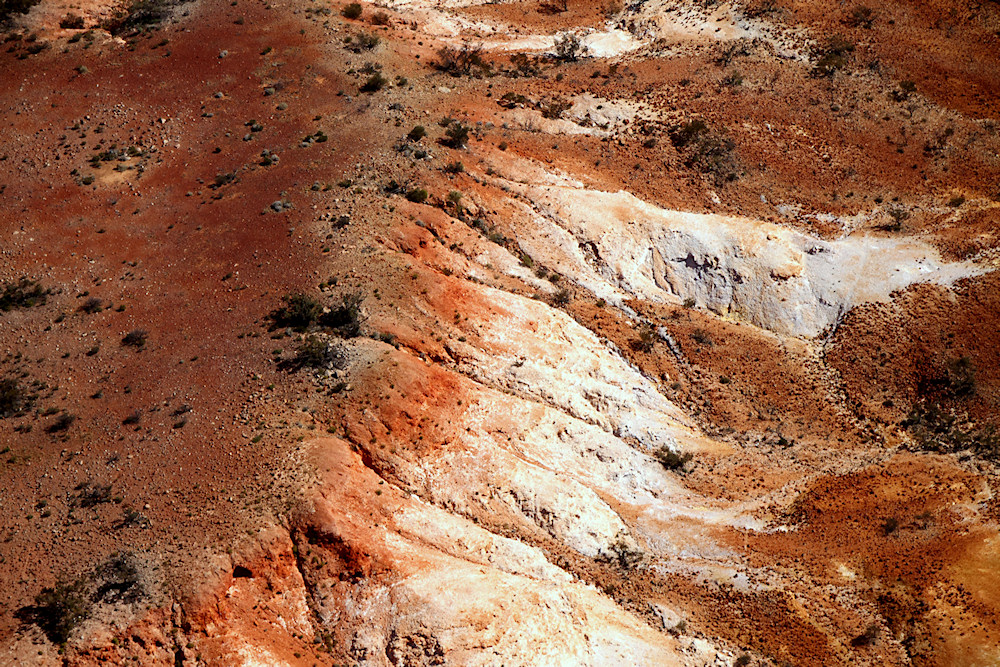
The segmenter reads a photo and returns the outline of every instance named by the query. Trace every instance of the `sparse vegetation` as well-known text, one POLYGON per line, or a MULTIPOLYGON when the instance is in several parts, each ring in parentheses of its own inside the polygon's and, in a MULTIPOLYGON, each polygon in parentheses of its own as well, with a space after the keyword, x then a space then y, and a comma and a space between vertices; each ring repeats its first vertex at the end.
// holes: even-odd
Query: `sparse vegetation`
POLYGON ((132 347, 140 350, 144 348, 148 338, 148 331, 141 329, 134 329, 126 334, 123 338, 121 342, 123 346, 132 347))
POLYGON ((302 293, 292 293, 283 297, 284 306, 274 311, 270 314, 273 324, 277 327, 288 327, 300 331, 304 331, 315 324, 322 313, 322 306, 316 298, 302 293))
POLYGON ((76 416, 67 412, 63 412, 51 423, 44 429, 51 434, 60 433, 69 429, 72 424, 76 421, 76 416))
POLYGON ((585 49, 578 35, 571 33, 564 33, 557 36, 555 40, 555 55, 558 60, 568 62, 575 62, 584 55, 585 49))
POLYGON ((419 141, 426 136, 426 131, 425 127, 421 125, 418 125, 413 127, 407 135, 407 139, 412 142, 416 142, 419 141))
POLYGON ((87 583, 85 578, 72 579, 62 578, 52 587, 44 588, 35 598, 35 606, 27 611, 29 618, 38 625, 49 639, 56 644, 66 644, 72 633, 91 614, 91 604, 87 591, 87 583))
POLYGON ((638 339, 635 343, 635 348, 640 351, 649 353, 652 350, 658 337, 656 330, 652 325, 645 323, 638 328, 638 339))
POLYGON ((423 203, 428 199, 429 195, 428 190, 421 188, 416 188, 409 190, 406 194, 406 199, 411 202, 418 203, 423 203))
POLYGON ((378 72, 376 72, 370 76, 360 88, 360 92, 373 93, 379 91, 388 83, 388 79, 378 72))
POLYGON ((111 502, 111 484, 96 484, 90 481, 86 481, 77 485, 75 488, 76 493, 70 499, 69 505, 74 508, 90 508, 102 504, 111 502))
POLYGON ((174 6, 179 4, 178 0, 130 0, 113 18, 106 22, 102 26, 113 35, 120 35, 128 33, 158 24, 168 18, 174 6))
POLYGON ((728 182, 735 181, 738 177, 740 165, 735 153, 735 144, 731 139, 712 129, 703 120, 694 119, 673 128, 670 132, 670 137, 673 144, 683 156, 685 165, 710 177, 717 186, 728 182))
POLYGON ((441 48, 437 53, 438 59, 436 65, 438 69, 453 76, 475 76, 480 77, 490 73, 491 67, 483 58, 484 49, 480 46, 465 45, 459 48, 450 46, 441 48))
POLYGON ((30 408, 33 402, 34 398, 15 378, 5 378, 0 380, 0 419, 19 415, 30 408))
POLYGON ((829 38, 816 52, 817 59, 812 71, 813 75, 817 77, 830 77, 837 71, 847 66, 849 56, 855 49, 855 44, 838 34, 829 38))
POLYGON ((360 336, 362 325, 364 321, 361 310, 361 305, 364 299, 362 293, 350 293, 343 296, 340 304, 322 317, 322 325, 335 331, 341 336, 345 338, 360 336))
POLYGON ((6 283, 0 293, 0 311, 7 312, 16 309, 32 307, 45 304, 51 291, 42 287, 39 282, 26 278, 22 278, 16 282, 6 283))
POLYGON ((0 23, 4 23, 15 15, 20 14, 20 15, 27 14, 34 5, 38 4, 39 0, 3 0, 0 3, 0 23))
POLYGON ((875 12, 872 8, 860 4, 853 9, 847 21, 848 25, 855 28, 861 28, 870 29, 873 25, 876 17, 875 12))
POLYGON ((355 20, 361 17, 363 10, 362 6, 355 1, 344 6, 341 11, 341 15, 346 18, 351 20, 355 20))
POLYGON ((677 472, 684 472, 686 465, 694 458, 690 452, 678 453, 666 446, 661 446, 653 455, 667 470, 677 472))
POLYGON ((306 337, 299 346, 296 355, 296 362, 302 366, 312 368, 320 368, 325 366, 331 362, 334 356, 332 346, 325 340, 317 335, 313 334, 306 337))
POLYGON ((937 403, 929 404, 915 404, 903 424, 913 438, 915 446, 920 450, 944 453, 954 453, 962 451, 968 451, 984 459, 995 461, 1000 460, 1000 433, 991 425, 979 426, 965 415, 953 409, 948 409, 937 403))
POLYGON ((465 147, 468 142, 470 132, 470 128, 457 121, 455 121, 448 126, 445 133, 446 137, 444 143, 449 146, 456 149, 465 147))

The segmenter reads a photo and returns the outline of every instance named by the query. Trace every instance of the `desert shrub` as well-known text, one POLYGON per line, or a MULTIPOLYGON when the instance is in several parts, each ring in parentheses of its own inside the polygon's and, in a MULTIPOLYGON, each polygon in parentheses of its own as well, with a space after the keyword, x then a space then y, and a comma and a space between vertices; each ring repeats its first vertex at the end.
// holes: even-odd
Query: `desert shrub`
POLYGON ((481 76, 489 74, 491 67, 483 58, 483 47, 465 45, 459 48, 447 46, 439 49, 437 53, 438 59, 436 65, 437 69, 448 73, 453 76, 481 76))
POLYGON ((388 13, 384 11, 380 11, 375 13, 372 17, 371 21, 372 25, 385 26, 389 25, 390 21, 390 17, 388 13))
POLYGON ((388 83, 388 79, 380 73, 376 72, 369 77, 359 90, 362 92, 373 93, 379 91, 388 83))
POLYGON ((101 312, 104 308, 104 303, 99 297, 90 297, 81 305, 80 310, 89 314, 95 314, 101 312))
POLYGON ((710 346, 715 343, 708 332, 700 328, 695 328, 691 334, 691 338, 700 345, 710 346))
POLYGON ((685 165, 698 171, 711 178, 717 186, 737 179, 740 165, 735 152, 735 143, 721 133, 710 128, 703 120, 694 119, 673 128, 670 132, 671 141, 681 154, 685 165))
POLYGON ((654 453, 654 457, 668 470, 678 472, 683 472, 687 464, 691 461, 693 457, 691 453, 679 453, 675 452, 666 446, 662 446, 654 453))
POLYGON ((296 353, 296 361, 299 365, 312 368, 320 368, 325 366, 333 360, 334 355, 332 346, 323 339, 316 335, 308 335, 300 344, 296 353))
POLYGON ((847 24, 852 27, 870 29, 875 21, 875 13, 873 9, 863 5, 859 5, 853 9, 847 20, 847 24))
POLYGON ((898 207, 890 209, 888 213, 892 221, 890 224, 883 226, 888 231, 900 231, 903 223, 910 217, 910 213, 904 209, 898 207))
POLYGON ((848 57, 855 49, 855 44, 838 34, 827 39, 823 46, 818 49, 815 54, 817 59, 812 71, 814 77, 830 77, 837 71, 846 67, 848 57))
POLYGON ((63 412, 50 424, 44 429, 49 433, 60 433, 66 431, 76 420, 76 416, 70 413, 63 412))
POLYGON ((569 290, 564 288, 556 292, 552 299, 554 304, 558 306, 564 306, 570 303, 571 298, 571 294, 569 290))
POLYGON ((428 199, 429 195, 428 191, 423 188, 416 188, 409 190, 406 194, 406 200, 416 203, 423 203, 428 199))
POLYGON ((111 502, 111 484, 96 484, 90 481, 86 481, 79 484, 74 488, 75 494, 71 496, 69 504, 74 508, 89 508, 94 507, 100 504, 111 502))
POLYGON ((334 330, 343 337, 348 338, 359 336, 361 332, 361 328, 364 321, 361 310, 361 305, 364 298, 361 293, 351 293, 343 296, 341 303, 322 316, 321 322, 323 326, 334 330))
POLYGON ((892 99, 897 102, 903 102, 909 99, 911 95, 916 92, 916 84, 911 80, 903 80, 899 82, 898 89, 891 92, 892 99))
POLYGON ((371 51, 379 44, 380 40, 378 36, 363 32, 359 32, 357 35, 345 37, 345 43, 349 49, 357 53, 364 51, 371 51))
POLYGON ((936 403, 928 404, 919 403, 914 405, 902 424, 911 435, 917 449, 942 453, 953 453, 961 451, 969 451, 982 458, 993 461, 1000 460, 1000 435, 993 426, 979 426, 954 410, 949 410, 936 403))
POLYGON ((0 380, 0 419, 19 415, 31 407, 34 398, 15 378, 5 378, 0 380))
POLYGON ((619 537, 610 547, 610 554, 607 554, 601 559, 616 566, 620 569, 627 572, 633 570, 644 560, 645 556, 642 551, 632 548, 623 537, 619 537))
POLYGON ((83 17, 69 12, 64 18, 60 20, 59 24, 60 28, 67 29, 84 29, 84 21, 83 17))
POLYGON ((35 606, 30 611, 30 617, 42 630, 52 643, 63 644, 67 642, 74 629, 90 615, 91 604, 87 591, 87 581, 83 578, 74 579, 62 578, 53 587, 44 589, 34 598, 35 606))
POLYGON ((0 293, 0 311, 7 312, 19 308, 27 308, 45 304, 51 291, 42 287, 39 282, 26 278, 22 278, 16 282, 6 283, 0 293))
POLYGON ((456 174, 463 173, 465 170, 464 164, 460 161, 455 161, 445 165, 443 168, 443 172, 451 174, 456 174))
POLYGON ((872 624, 867 627, 863 633, 853 638, 850 643, 852 647, 862 647, 869 646, 874 643, 878 636, 878 625, 872 624))
POLYGON ((517 53, 510 56, 510 61, 514 69, 509 73, 515 76, 530 77, 541 75, 541 69, 538 57, 531 57, 523 53, 517 53))
POLYGON ((638 334, 638 339, 635 343, 635 348, 646 353, 651 351, 658 336, 654 327, 648 324, 644 324, 639 327, 638 334))
POLYGON ((216 175, 212 183, 209 187, 213 189, 217 189, 224 186, 232 183, 236 180, 237 176, 236 172, 224 172, 216 175))
POLYGON ((572 33, 564 33, 557 36, 555 42, 555 55, 558 60, 571 62, 576 61, 584 55, 585 48, 582 43, 579 36, 572 33))
POLYGON ((145 595, 145 590, 141 582, 141 574, 138 560, 134 555, 126 553, 114 553, 105 561, 98 565, 94 572, 95 577, 101 582, 92 598, 106 603, 123 602, 134 602, 141 598, 145 595))
POLYGON ((407 135, 407 140, 414 142, 419 141, 426 136, 426 130, 423 125, 418 125, 413 127, 407 135))
POLYGON ((739 70, 732 70, 721 81, 722 85, 729 87, 740 87, 743 83, 743 76, 739 70))
POLYGON ((457 121, 449 125, 445 133, 445 144, 453 148, 461 148, 467 145, 470 133, 470 128, 457 121))
POLYGON ((101 25, 113 35, 120 35, 155 25, 168 18, 173 7, 178 4, 177 0, 133 0, 125 5, 114 17, 101 25))
POLYGON ((322 307, 318 300, 311 296, 300 293, 292 293, 283 297, 284 306, 273 311, 269 316, 276 327, 289 327, 299 331, 304 331, 316 323, 322 313, 322 307))
POLYGON ((950 360, 947 364, 947 384, 949 392, 956 397, 964 397, 974 394, 976 390, 975 368, 969 356, 963 356, 950 360))
POLYGON ((359 19, 363 12, 362 6, 359 3, 353 2, 344 6, 340 14, 347 19, 354 20, 359 19))
POLYGON ((0 0, 0 23, 6 22, 16 14, 27 14, 34 5, 38 4, 39 0, 0 0))
POLYGON ((134 329, 126 334, 121 340, 122 346, 133 347, 137 349, 142 349, 146 344, 148 337, 148 331, 141 329, 134 329))

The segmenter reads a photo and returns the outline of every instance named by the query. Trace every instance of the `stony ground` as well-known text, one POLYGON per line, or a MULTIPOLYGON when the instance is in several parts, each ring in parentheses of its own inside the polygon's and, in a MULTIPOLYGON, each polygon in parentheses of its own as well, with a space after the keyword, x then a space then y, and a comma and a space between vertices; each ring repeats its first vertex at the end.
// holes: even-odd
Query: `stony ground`
POLYGON ((0 483, 0 664, 331 665, 657 665, 993 665, 1000 661, 996 465, 1000 450, 997 264, 1000 245, 1000 7, 994 2, 823 5, 809 0, 730 3, 395 2, 349 8, 314 0, 114 4, 44 0, 6 22, 0 57, 0 483))

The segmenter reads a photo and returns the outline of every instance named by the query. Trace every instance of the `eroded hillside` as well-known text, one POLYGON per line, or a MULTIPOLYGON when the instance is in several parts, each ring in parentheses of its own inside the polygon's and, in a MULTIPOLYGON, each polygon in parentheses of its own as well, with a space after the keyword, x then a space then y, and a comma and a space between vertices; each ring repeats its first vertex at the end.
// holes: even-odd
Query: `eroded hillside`
POLYGON ((329 665, 992 665, 1000 662, 997 486, 1000 298, 996 291, 1000 220, 1000 4, 985 2, 828 5, 784 0, 743 3, 407 2, 349 5, 316 0, 107 3, 5 3, 0 136, 0 477, 0 664, 329 665))

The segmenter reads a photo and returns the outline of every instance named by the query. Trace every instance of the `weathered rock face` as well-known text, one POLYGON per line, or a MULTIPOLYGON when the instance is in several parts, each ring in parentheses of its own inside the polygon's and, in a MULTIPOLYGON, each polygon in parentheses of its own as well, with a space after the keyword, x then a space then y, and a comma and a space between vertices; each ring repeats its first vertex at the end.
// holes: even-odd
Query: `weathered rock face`
POLYGON ((86 30, 115 13, 106 0, 40 0, 0 52, 0 161, 27 172, 0 185, 0 627, 0 664, 214 666, 705 665, 994 665, 1000 663, 995 431, 998 382, 996 267, 1000 137, 993 122, 999 89, 994 10, 967 2, 877 8, 777 0, 740 6, 653 0, 629 4, 400 0, 359 7, 201 0, 128 24, 86 30), (733 143, 734 180, 717 179, 670 138, 694 118, 733 143), (126 599, 102 562, 119 550, 142 563, 144 593, 126 599), (812 70, 828 39, 851 28, 836 72, 812 70), (89 609, 61 636, 44 617, 76 604, 89 609), (87 592, 38 609, 63 575, 87 592), (18 294, 20 276, 41 278, 39 304, 18 294), (909 67, 918 52, 935 54, 934 69, 909 67))
POLYGON ((744 218, 663 210, 640 200, 627 192, 607 193, 569 186, 534 186, 517 184, 508 186, 529 201, 534 209, 522 245, 528 252, 552 260, 600 297, 619 302, 624 296, 654 301, 690 301, 721 315, 736 318, 784 335, 815 337, 836 324, 850 308, 866 302, 887 300, 891 293, 921 281, 947 285, 985 270, 973 264, 944 261, 933 247, 915 240, 878 238, 861 234, 828 241, 773 224, 744 218))

